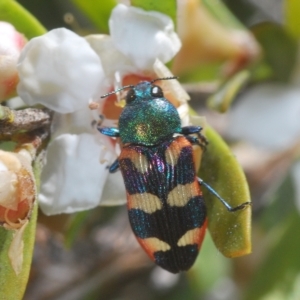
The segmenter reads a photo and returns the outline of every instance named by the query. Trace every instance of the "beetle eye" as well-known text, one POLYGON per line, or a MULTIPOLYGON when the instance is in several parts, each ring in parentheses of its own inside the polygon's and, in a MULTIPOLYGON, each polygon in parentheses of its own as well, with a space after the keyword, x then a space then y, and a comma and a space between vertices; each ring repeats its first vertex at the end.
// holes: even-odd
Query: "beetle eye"
POLYGON ((126 103, 128 104, 135 100, 136 98, 136 97, 134 89, 130 89, 127 94, 126 97, 126 103))
POLYGON ((158 86, 156 86, 154 85, 151 90, 151 94, 152 96, 158 98, 156 97, 162 98, 160 97, 164 97, 162 89, 158 86))

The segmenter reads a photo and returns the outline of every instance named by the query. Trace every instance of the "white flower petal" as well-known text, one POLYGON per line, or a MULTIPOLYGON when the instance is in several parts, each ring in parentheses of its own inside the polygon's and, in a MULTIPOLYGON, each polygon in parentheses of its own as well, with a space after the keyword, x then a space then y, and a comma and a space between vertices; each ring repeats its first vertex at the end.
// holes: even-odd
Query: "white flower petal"
POLYGON ((299 119, 300 113, 300 87, 270 83, 255 87, 245 94, 241 100, 232 110, 229 117, 230 121, 228 135, 232 138, 246 140, 262 147, 273 150, 283 150, 289 147, 299 139, 300 135, 300 123, 299 119))
POLYGON ((18 87, 18 92, 22 99, 29 105, 42 104, 49 108, 61 113, 69 113, 88 105, 89 98, 97 98, 104 92, 101 88, 101 84, 104 79, 104 75, 100 59, 97 55, 91 48, 85 39, 66 29, 62 28, 53 30, 42 36, 32 39, 23 49, 20 56, 18 68, 20 80, 18 87))
POLYGON ((0 21, 0 34, 1 38, 0 43, 0 55, 6 55, 13 56, 17 60, 21 50, 23 47, 26 41, 25 37, 20 33, 16 31, 16 29, 9 23, 0 21))
POLYGON ((17 110, 24 107, 25 105, 25 104, 22 99, 18 96, 11 98, 6 102, 8 103, 6 103, 8 107, 12 109, 17 110))
POLYGON ((86 106, 85 108, 69 114, 65 114, 55 113, 53 119, 52 129, 53 133, 52 134, 52 138, 55 138, 65 133, 76 134, 86 133, 99 135, 99 133, 96 128, 96 127, 92 125, 94 119, 92 111, 86 106))
MULTIPOLYGON (((107 163, 101 163, 100 159, 104 144, 103 140, 89 134, 82 134, 78 135, 64 134, 55 139, 49 146, 47 154, 47 163, 43 170, 41 180, 42 184, 39 198, 40 206, 44 213, 48 215, 63 213, 71 213, 92 208, 99 205, 103 189, 107 179, 108 174, 107 163)), ((107 155, 106 160, 109 162, 114 159, 112 152, 106 152, 107 155)))
POLYGON ((138 8, 130 7, 119 3, 113 10, 109 21, 110 33, 113 41, 117 49, 124 54, 139 68, 143 70, 151 69, 154 63, 157 58, 165 63, 172 59, 174 55, 178 52, 182 44, 174 30, 174 26, 170 17, 158 12, 148 12, 138 8))
POLYGON ((106 206, 121 205, 125 204, 126 202, 126 193, 125 186, 123 180, 123 178, 120 171, 117 172, 112 174, 108 175, 103 192, 102 197, 102 199, 100 205, 106 206))
POLYGON ((137 69, 127 57, 115 47, 115 45, 110 36, 106 35, 90 35, 85 37, 85 38, 92 48, 98 55, 101 59, 107 80, 110 85, 110 88, 113 82, 114 78, 116 72, 119 72, 123 74, 130 73, 136 73, 137 69))
POLYGON ((182 104, 178 107, 177 108, 178 113, 180 117, 181 123, 181 127, 188 126, 190 125, 190 118, 189 111, 190 109, 187 103, 183 104, 182 104))

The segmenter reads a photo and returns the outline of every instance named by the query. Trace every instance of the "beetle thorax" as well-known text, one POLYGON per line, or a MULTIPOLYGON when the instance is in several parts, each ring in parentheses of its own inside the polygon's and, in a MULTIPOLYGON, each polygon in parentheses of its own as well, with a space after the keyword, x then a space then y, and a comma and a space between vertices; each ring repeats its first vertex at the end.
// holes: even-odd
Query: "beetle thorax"
POLYGON ((140 144, 148 146, 156 145, 173 136, 174 133, 179 133, 181 129, 181 122, 176 108, 168 101, 164 98, 157 98, 155 99, 144 100, 139 99, 133 103, 126 106, 121 114, 119 121, 119 127, 121 140, 123 144, 129 143, 136 144, 140 144))

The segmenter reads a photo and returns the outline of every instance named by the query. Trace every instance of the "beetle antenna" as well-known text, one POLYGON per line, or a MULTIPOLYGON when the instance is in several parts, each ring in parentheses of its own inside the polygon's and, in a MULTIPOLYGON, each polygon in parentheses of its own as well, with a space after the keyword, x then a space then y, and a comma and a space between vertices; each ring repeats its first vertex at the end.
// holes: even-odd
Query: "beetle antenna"
MULTIPOLYGON (((127 85, 113 91, 101 96, 101 98, 105 98, 110 95, 118 93, 118 92, 127 88, 134 88, 134 85, 127 85)), ((176 76, 171 76, 169 77, 157 78, 149 82, 151 83, 151 84, 157 81, 162 80, 166 80, 177 79, 180 77, 176 76)))
POLYGON ((171 76, 169 77, 157 78, 151 81, 150 83, 154 83, 155 81, 164 80, 178 79, 180 77, 176 76, 171 76))
POLYGON ((110 95, 115 94, 118 92, 127 88, 132 88, 135 86, 133 85, 126 85, 128 86, 124 86, 120 88, 106 94, 101 96, 101 98, 105 98, 110 95))

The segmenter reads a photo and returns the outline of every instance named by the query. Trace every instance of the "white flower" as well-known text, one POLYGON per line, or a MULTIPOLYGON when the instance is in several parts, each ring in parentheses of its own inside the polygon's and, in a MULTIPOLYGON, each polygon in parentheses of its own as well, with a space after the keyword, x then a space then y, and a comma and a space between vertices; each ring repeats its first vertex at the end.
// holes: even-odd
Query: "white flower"
POLYGON ((131 60, 135 62, 138 67, 142 69, 147 69, 152 66, 156 59, 158 59, 164 63, 169 62, 179 50, 181 46, 181 43, 177 35, 174 31, 173 21, 167 16, 158 12, 147 12, 141 9, 132 7, 131 8, 124 5, 118 5, 113 11, 109 23, 111 35, 116 48, 131 60), (147 22, 147 26, 142 26, 147 22))
MULTIPOLYGON (((100 205, 125 203, 125 190, 120 172, 109 175, 107 166, 117 158, 117 151, 114 141, 100 134, 92 124, 94 117, 88 106, 90 101, 98 101, 100 95, 123 84, 122 80, 132 76, 139 76, 150 77, 158 74, 156 69, 161 63, 156 59, 161 58, 165 62, 171 59, 180 47, 180 43, 173 29, 171 20, 166 16, 158 13, 144 12, 138 9, 119 4, 113 11, 110 21, 111 31, 111 37, 95 35, 84 39, 66 29, 57 29, 30 41, 22 53, 18 66, 20 81, 18 88, 19 94, 26 104, 32 105, 40 103, 56 112, 53 124, 53 139, 48 148, 46 163, 42 173, 41 190, 39 199, 42 210, 47 214, 68 213, 87 209, 100 205), (119 38, 125 26, 129 37, 119 38), (128 15, 136 25, 128 27, 128 15), (147 34, 147 43, 144 41, 147 34)), ((108 98, 100 102, 100 109, 97 113, 105 115, 104 124, 108 126, 116 126, 115 111, 119 109, 112 103, 113 108, 107 109, 108 98)), ((182 91, 179 105, 186 101, 186 95, 182 91)), ((188 113, 181 106, 182 115, 188 113)))
POLYGON ((25 102, 30 105, 42 104, 55 111, 62 113, 71 113, 86 106, 86 101, 91 98, 97 99, 101 94, 101 81, 105 79, 100 59, 85 40, 74 33, 65 29, 61 28, 53 30, 42 36, 32 39, 24 48, 20 56, 18 68, 19 73, 22 77, 18 86, 18 93, 25 102))

